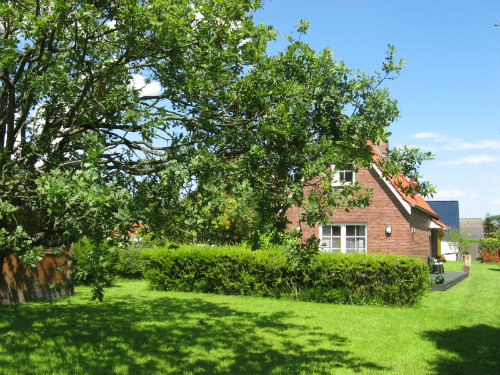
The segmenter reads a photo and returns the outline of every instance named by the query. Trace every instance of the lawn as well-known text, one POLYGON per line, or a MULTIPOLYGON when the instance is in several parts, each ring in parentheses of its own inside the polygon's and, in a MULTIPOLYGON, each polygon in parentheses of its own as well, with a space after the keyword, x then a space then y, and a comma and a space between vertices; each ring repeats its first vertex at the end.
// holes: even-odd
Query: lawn
MULTIPOLYGON (((500 374, 500 266, 476 263, 469 278, 445 292, 429 292, 417 307, 345 306, 248 297, 153 291, 145 281, 123 280, 106 292, 104 303, 89 301, 89 288, 78 287, 74 296, 54 302, 40 302, 14 306, 0 306, 0 374, 413 374, 500 374)), ((450 262, 445 265, 447 271, 461 270, 462 262, 450 262)))

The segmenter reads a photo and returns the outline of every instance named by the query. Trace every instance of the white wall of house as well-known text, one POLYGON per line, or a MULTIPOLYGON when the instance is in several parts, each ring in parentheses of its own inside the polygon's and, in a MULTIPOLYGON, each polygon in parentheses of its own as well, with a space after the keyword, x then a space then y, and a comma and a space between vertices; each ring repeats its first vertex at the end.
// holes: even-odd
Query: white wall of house
POLYGON ((448 241, 442 241, 441 244, 441 255, 443 255, 447 261, 456 261, 457 259, 456 250, 452 247, 448 241))

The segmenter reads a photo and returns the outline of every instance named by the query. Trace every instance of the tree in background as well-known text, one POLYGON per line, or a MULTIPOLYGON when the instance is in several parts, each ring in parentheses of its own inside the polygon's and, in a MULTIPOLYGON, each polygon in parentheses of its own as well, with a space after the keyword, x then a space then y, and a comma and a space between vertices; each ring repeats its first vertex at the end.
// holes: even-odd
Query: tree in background
POLYGON ((457 254, 465 255, 470 253, 471 247, 471 243, 467 235, 459 230, 455 229, 450 229, 452 230, 447 231, 446 236, 448 242, 449 242, 450 246, 454 251, 457 254))
MULTIPOLYGON (((404 62, 394 62, 394 47, 390 47, 381 72, 371 75, 349 69, 327 49, 317 53, 305 43, 290 37, 288 47, 275 55, 266 54, 267 43, 277 35, 272 27, 253 23, 252 14, 261 4, 256 0, 101 0, 5 0, 0 7, 0 249, 17 253, 27 264, 33 264, 40 255, 40 246, 65 246, 85 236, 95 245, 118 240, 131 223, 141 221, 157 232, 174 239, 226 242, 261 231, 286 229, 286 211, 292 204, 306 208, 302 219, 310 225, 322 220, 337 207, 365 206, 371 193, 358 184, 332 189, 330 165, 364 167, 372 164, 369 142, 380 143, 388 138, 387 126, 399 116, 395 102, 381 83, 398 75, 404 62)), ((423 160, 408 152, 413 161, 387 160, 386 174, 414 169, 423 160)), ((423 183, 414 188, 424 194, 433 190, 423 183)), ((307 31, 307 22, 298 23, 299 35, 307 31)))
POLYGON ((499 231, 500 227, 500 215, 491 216, 488 211, 485 217, 483 224, 485 237, 493 237, 499 231))

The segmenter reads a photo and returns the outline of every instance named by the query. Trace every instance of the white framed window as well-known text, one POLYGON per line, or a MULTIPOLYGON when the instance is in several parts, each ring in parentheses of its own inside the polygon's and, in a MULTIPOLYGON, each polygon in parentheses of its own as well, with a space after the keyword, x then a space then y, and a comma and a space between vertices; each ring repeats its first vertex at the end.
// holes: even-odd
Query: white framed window
POLYGON ((324 224, 320 226, 320 231, 319 235, 320 239, 320 250, 328 252, 357 253, 367 253, 367 225, 358 223, 347 223, 343 224, 324 224))
POLYGON ((335 186, 341 186, 347 184, 351 184, 355 182, 355 172, 352 164, 349 164, 345 166, 347 167, 337 169, 335 165, 332 165, 333 176, 332 181, 332 185, 335 186))

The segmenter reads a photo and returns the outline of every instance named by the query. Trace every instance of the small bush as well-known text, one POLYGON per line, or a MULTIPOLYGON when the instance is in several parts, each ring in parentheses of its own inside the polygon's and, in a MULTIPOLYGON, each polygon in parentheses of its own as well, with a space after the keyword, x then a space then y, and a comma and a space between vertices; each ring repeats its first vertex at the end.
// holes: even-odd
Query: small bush
POLYGON ((144 274, 150 281, 152 286, 168 290, 206 292, 211 293, 262 296, 289 297, 310 301, 355 304, 382 304, 399 305, 412 304, 418 301, 428 288, 427 278, 428 272, 427 265, 420 259, 404 256, 356 254, 318 254, 307 269, 298 269, 293 267, 283 251, 251 251, 242 247, 210 247, 182 246, 178 249, 156 248, 144 253, 145 269, 144 274))
POLYGON ((78 242, 73 244, 73 257, 75 261, 72 271, 72 278, 76 285, 80 284, 87 285, 93 284, 97 282, 105 284, 103 286, 108 287, 112 285, 115 272, 115 268, 118 261, 118 254, 115 247, 111 246, 105 241, 98 243, 94 243, 86 238, 78 242))
POLYGON ((118 250, 118 257, 117 262, 115 267, 115 271, 118 276, 129 278, 141 278, 143 275, 144 261, 141 255, 145 251, 144 248, 133 246, 127 246, 118 250))
POLYGON ((500 243, 500 239, 494 238, 487 238, 480 241, 481 253, 481 261, 487 263, 500 263, 499 255, 500 243))
POLYGON ((480 247, 483 251, 483 249, 488 250, 493 250, 500 249, 500 239, 494 238, 487 238, 480 241, 480 247))

